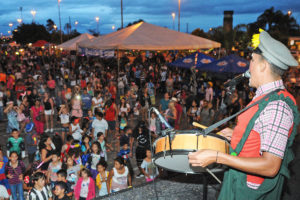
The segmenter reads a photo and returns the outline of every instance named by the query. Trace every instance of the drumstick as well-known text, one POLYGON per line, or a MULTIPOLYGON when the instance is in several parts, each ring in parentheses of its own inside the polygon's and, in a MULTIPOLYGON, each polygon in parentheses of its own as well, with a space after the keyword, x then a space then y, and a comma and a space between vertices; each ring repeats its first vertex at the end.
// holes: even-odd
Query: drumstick
MULTIPOLYGON (((200 124, 196 122, 193 122, 192 125, 199 128, 205 129, 208 128, 204 125, 200 124)), ((215 134, 222 135, 222 133, 220 132, 218 132, 215 134)))
POLYGON ((221 184, 222 183, 211 170, 205 167, 206 171, 214 178, 215 178, 215 180, 221 184))

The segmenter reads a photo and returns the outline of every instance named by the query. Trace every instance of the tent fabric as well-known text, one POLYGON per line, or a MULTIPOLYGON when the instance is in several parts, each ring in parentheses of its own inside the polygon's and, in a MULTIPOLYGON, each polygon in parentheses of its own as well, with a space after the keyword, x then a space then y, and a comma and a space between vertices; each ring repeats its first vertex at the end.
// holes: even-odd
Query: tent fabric
POLYGON ((234 74, 243 73, 249 69, 249 61, 233 54, 226 56, 209 64, 202 65, 199 69, 199 70, 204 71, 219 73, 225 73, 234 74))
POLYGON ((207 64, 212 62, 216 60, 215 59, 209 56, 199 52, 196 52, 192 54, 183 58, 180 58, 169 64, 169 66, 179 67, 184 68, 190 68, 194 66, 197 68, 201 67, 203 64, 207 64))
POLYGON ((176 50, 199 49, 203 49, 218 48, 222 45, 217 42, 211 40, 188 34, 179 32, 144 22, 140 22, 131 26, 98 38, 93 41, 87 41, 79 42, 78 46, 83 48, 100 49, 113 49, 126 50, 130 49, 139 50, 176 50))
POLYGON ((63 43, 59 45, 58 44, 58 48, 62 48, 64 50, 76 50, 77 46, 76 46, 78 42, 79 42, 83 41, 88 40, 88 41, 94 38, 94 36, 87 33, 83 33, 85 34, 82 34, 74 38, 63 43))
POLYGON ((33 47, 40 47, 45 46, 48 42, 44 40, 39 40, 32 44, 33 47))

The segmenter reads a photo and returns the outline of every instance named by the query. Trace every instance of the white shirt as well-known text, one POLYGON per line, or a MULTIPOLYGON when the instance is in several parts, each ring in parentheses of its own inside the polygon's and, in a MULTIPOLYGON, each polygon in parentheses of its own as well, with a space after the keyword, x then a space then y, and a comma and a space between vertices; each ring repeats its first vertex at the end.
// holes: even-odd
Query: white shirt
POLYGON ((103 119, 99 120, 97 118, 95 119, 94 119, 92 123, 92 127, 94 130, 94 137, 97 138, 97 134, 100 132, 102 132, 104 135, 104 137, 107 129, 108 131, 108 124, 106 120, 102 118, 103 119))
POLYGON ((80 142, 82 137, 81 133, 83 132, 80 127, 79 124, 78 124, 74 126, 71 122, 71 132, 73 132, 77 127, 77 130, 73 133, 72 134, 72 135, 74 139, 75 140, 79 140, 80 142))
POLYGON ((61 124, 65 124, 69 123, 69 114, 61 114, 60 116, 61 124))
POLYGON ((88 195, 88 191, 89 193, 88 189, 90 181, 89 177, 87 181, 85 181, 83 180, 81 184, 80 197, 86 198, 88 195))
POLYGON ((3 93, 4 92, 0 91, 0 98, 2 98, 2 100, 0 100, 0 105, 2 108, 3 104, 3 93))

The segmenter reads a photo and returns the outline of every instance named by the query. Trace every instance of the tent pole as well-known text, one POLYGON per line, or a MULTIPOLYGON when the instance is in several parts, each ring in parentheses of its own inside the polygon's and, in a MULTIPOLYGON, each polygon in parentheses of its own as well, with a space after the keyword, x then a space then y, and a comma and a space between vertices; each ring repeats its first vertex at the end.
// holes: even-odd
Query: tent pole
POLYGON ((220 59, 220 55, 221 47, 219 47, 218 55, 218 59, 220 59))
POLYGON ((116 83, 117 93, 116 98, 118 98, 114 101, 117 103, 118 103, 120 98, 119 97, 120 93, 119 95, 118 84, 119 76, 120 64, 120 60, 119 49, 117 49, 117 79, 116 83))

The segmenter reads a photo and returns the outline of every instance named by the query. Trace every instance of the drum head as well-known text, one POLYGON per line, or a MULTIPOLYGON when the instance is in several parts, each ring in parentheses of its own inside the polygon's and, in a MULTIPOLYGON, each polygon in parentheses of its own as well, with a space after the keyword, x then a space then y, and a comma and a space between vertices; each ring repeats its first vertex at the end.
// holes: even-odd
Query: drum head
MULTIPOLYGON (((165 157, 163 154, 159 155, 155 155, 154 159, 154 163, 159 167, 163 168, 167 170, 181 173, 194 174, 207 172, 204 168, 200 167, 194 167, 189 164, 188 155, 189 152, 192 152, 190 151, 173 151, 173 156, 171 156, 169 151, 165 153, 165 157)), ((210 165, 206 168, 208 168, 213 172, 219 172, 224 171, 224 169, 221 165, 215 164, 210 165)))

